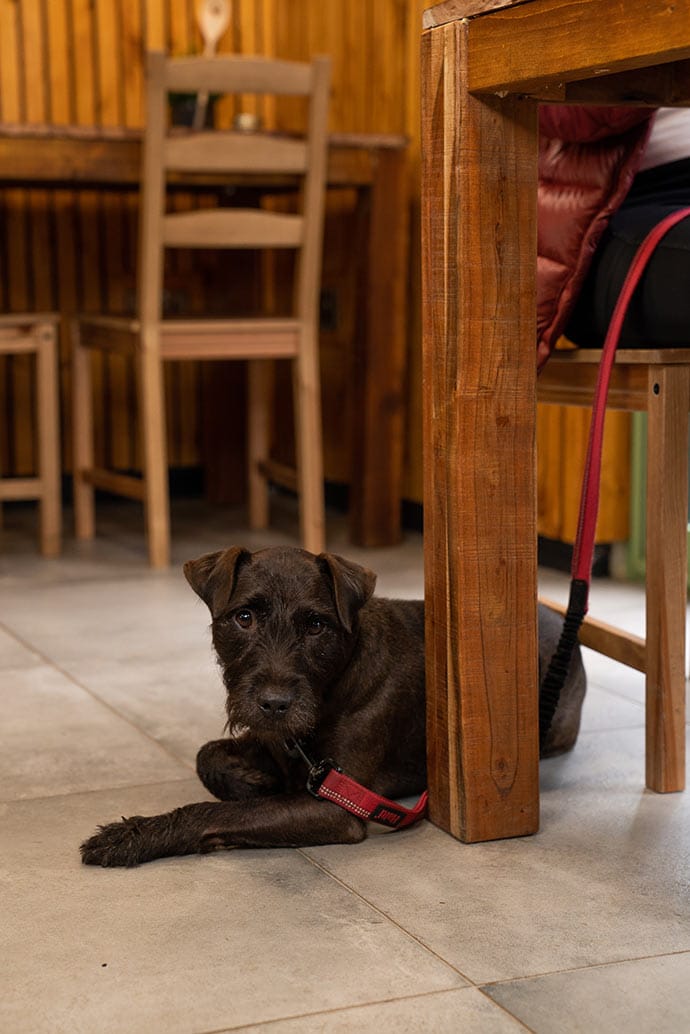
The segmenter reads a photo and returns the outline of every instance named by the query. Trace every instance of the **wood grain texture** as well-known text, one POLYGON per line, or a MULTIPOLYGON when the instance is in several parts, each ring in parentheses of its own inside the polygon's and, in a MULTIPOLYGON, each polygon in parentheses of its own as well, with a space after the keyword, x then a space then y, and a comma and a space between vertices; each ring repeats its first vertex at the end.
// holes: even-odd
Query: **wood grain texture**
POLYGON ((456 23, 426 32, 423 39, 423 332, 425 412, 425 561, 427 602, 427 704, 430 813, 433 821, 464 840, 473 841, 532 833, 538 825, 535 466, 536 365, 534 358, 536 151, 536 106, 513 99, 479 102, 467 92, 467 26, 456 23))
MULTIPOLYGON (((600 621, 587 615, 584 620, 578 636, 580 644, 634 669, 644 673, 647 667, 646 656, 646 643, 644 639, 622 630, 605 622, 600 621)), ((567 606, 540 596, 539 602, 563 617, 567 614, 567 606)))
POLYGON ((688 451, 688 411, 690 407, 690 367, 649 367, 649 380, 647 471, 646 616, 647 660, 646 702, 646 775, 648 787, 660 792, 679 791, 685 787, 685 632, 687 589, 688 451))
POLYGON ((617 0, 531 0, 470 21, 468 27, 472 57, 469 73, 469 88, 474 91, 530 92, 544 85, 562 83, 662 64, 690 57, 690 0, 636 0, 633 19, 627 5, 617 0), (604 27, 605 31, 593 31, 594 25, 604 27))

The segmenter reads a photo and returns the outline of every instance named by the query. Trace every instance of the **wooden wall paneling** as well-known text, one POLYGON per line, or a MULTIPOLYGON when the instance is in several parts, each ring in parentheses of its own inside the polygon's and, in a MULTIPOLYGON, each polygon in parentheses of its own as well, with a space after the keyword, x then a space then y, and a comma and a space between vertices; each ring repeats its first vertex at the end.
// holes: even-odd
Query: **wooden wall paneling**
MULTIPOLYGON (((20 188, 5 190, 6 207, 4 224, 7 248, 7 292, 8 312, 23 312, 31 310, 33 300, 30 273, 29 232, 29 211, 28 192, 20 188)), ((7 357, 12 415, 10 430, 11 473, 20 476, 32 475, 35 467, 34 437, 30 431, 34 407, 32 365, 34 361, 30 355, 7 357)))
POLYGON ((26 122, 41 123, 48 120, 49 105, 48 98, 47 53, 46 24, 43 15, 41 0, 23 0, 19 7, 21 14, 21 23, 22 47, 20 51, 21 71, 25 84, 26 122))
MULTIPOLYGON (((166 364, 165 372, 168 445, 168 455, 174 457, 170 465, 191 466, 198 460, 197 438, 198 434, 198 364, 189 362, 166 364)), ((204 310, 204 285, 195 268, 201 259, 189 250, 173 249, 166 256, 166 274, 167 290, 175 315, 195 315, 204 310)), ((178 212, 191 210, 200 206, 197 200, 192 194, 175 192, 171 201, 170 209, 178 212)))
MULTIPOLYGON (((0 229, 2 234, 4 303, 7 311, 20 310, 27 302, 26 259, 24 234, 25 192, 17 189, 3 190, 0 229)), ((33 457, 17 451, 17 441, 31 442, 31 435, 17 434, 17 414, 23 413, 30 401, 28 390, 30 370, 28 356, 7 356, 0 361, 3 373, 4 389, 7 406, 3 423, 2 445, 4 474, 30 474, 33 469, 33 457)), ((24 116, 23 85, 19 72, 20 22, 20 10, 17 4, 4 0, 0 9, 0 116, 7 122, 20 122, 24 116)))
POLYGON ((107 127, 124 125, 124 82, 123 67, 121 6, 119 0, 110 0, 110 2, 97 4, 93 6, 93 24, 95 59, 95 83, 96 124, 107 127))
MULTIPOLYGON (((124 257, 125 202, 123 197, 116 194, 105 193, 100 196, 98 233, 101 239, 103 290, 106 312, 115 315, 124 315, 127 311, 127 298, 123 267, 124 257)), ((132 360, 121 355, 108 355, 104 364, 104 387, 106 394, 105 399, 110 416, 110 437, 112 464, 116 469, 129 470, 133 467, 132 442, 133 414, 130 410, 129 380, 132 360)))
POLYGON ((96 106, 95 46, 93 16, 93 5, 91 0, 72 0, 70 29, 71 43, 75 123, 83 125, 97 125, 96 106))
POLYGON ((537 408, 537 493, 538 503, 537 522, 539 535, 558 540, 563 524, 563 501, 561 489, 562 474, 561 469, 562 430, 564 407, 540 404, 537 408))
MULTIPOLYGON (((100 192, 95 190, 80 190, 77 196, 78 202, 75 217, 75 236, 77 253, 76 282, 77 309, 85 313, 96 313, 103 311, 104 299, 102 292, 101 259, 99 223, 100 211, 100 192)), ((96 461, 99 466, 107 465, 103 457, 110 456, 112 445, 110 437, 110 408, 103 404, 108 382, 108 369, 101 353, 91 355, 96 410, 102 412, 102 421, 95 421, 94 442, 96 461)))
POLYGON ((409 180, 410 226, 410 253, 408 275, 408 300, 407 411, 403 492, 406 499, 421 501, 423 493, 422 418, 422 352, 421 345, 422 327, 421 304, 421 213, 420 196, 421 144, 419 129, 421 121, 420 100, 421 92, 419 52, 419 30, 423 11, 428 5, 427 0, 414 0, 406 26, 405 124, 403 130, 409 138, 407 165, 409 180))
POLYGON ((143 50, 150 49, 164 49, 167 45, 167 36, 166 21, 167 13, 165 0, 138 0, 142 6, 141 15, 143 50))
POLYGON ((25 118, 23 98, 23 80, 20 75, 20 6, 12 0, 1 0, 0 13, 0 116, 4 122, 22 122, 25 118))
MULTIPOLYGON (((143 125, 144 119, 143 103, 144 89, 143 54, 145 43, 146 22, 142 0, 121 0, 122 68, 123 124, 127 127, 139 127, 143 125)), ((148 3, 147 9, 158 5, 148 3)))
MULTIPOLYGON (((540 535, 570 544, 574 543, 576 537, 582 476, 586 455, 591 411, 583 408, 539 404, 537 417, 538 501, 538 530, 540 535)), ((596 542, 624 541, 629 537, 630 447, 630 414, 610 410, 606 417, 596 542)))
POLYGON ((72 88, 73 73, 69 41, 69 29, 70 15, 68 9, 68 0, 50 0, 46 3, 47 65, 48 100, 47 121, 57 125, 66 125, 75 122, 74 95, 72 88))
POLYGON ((201 46, 201 39, 196 26, 194 0, 168 0, 168 30, 167 49, 173 55, 183 56, 199 51, 201 46))
POLYGON ((54 271, 57 297, 56 309, 64 314, 60 330, 60 392, 61 406, 63 470, 71 471, 72 441, 72 422, 69 415, 69 401, 71 397, 71 379, 69 314, 77 312, 77 271, 76 216, 78 209, 78 200, 75 190, 58 190, 53 193, 53 202, 56 266, 54 271))
MULTIPOLYGON (((6 362, 0 362, 0 477, 11 471, 9 443, 12 399, 9 390, 9 369, 6 362)), ((7 267, 5 249, 5 238, 1 231, 5 218, 5 206, 4 191, 0 190, 0 312, 6 312, 8 308, 6 296, 7 267)), ((0 528, 2 525, 2 503, 0 503, 0 528)))

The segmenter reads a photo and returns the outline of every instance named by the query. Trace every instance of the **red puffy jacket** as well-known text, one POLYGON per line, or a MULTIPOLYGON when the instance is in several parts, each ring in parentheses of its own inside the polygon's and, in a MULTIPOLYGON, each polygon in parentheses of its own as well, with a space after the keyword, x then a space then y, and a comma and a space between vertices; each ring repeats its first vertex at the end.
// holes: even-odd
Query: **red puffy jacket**
POLYGON ((539 148, 537 301, 538 365, 543 365, 558 337, 562 334, 602 234, 610 218, 626 196, 641 160, 651 127, 654 110, 626 107, 541 105, 539 115, 540 142, 539 148))

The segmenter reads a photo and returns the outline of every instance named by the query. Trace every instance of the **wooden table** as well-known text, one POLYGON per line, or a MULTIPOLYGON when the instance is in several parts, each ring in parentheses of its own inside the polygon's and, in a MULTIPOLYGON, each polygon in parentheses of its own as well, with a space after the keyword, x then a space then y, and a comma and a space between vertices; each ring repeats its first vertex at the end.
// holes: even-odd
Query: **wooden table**
POLYGON ((425 12, 422 69, 424 372, 425 394, 425 553, 427 608, 427 699, 430 811, 433 822, 467 842, 535 833, 539 819, 538 760, 536 492, 535 488, 536 352, 535 313, 537 148, 537 101, 663 105, 690 101, 690 0, 643 0, 627 5, 615 0, 447 0, 425 12))
MULTIPOLYGON (((359 225, 364 225, 365 254, 357 257, 360 264, 354 395, 355 428, 350 495, 350 532, 353 543, 370 547, 391 545, 401 540, 401 507, 405 424, 406 302, 408 242, 408 198, 406 176, 406 137, 368 134, 333 134, 329 140, 328 187, 356 190, 359 225)), ((81 127, 0 126, 0 185, 134 189, 139 186, 141 134, 135 131, 90 129, 81 127)), ((291 183, 289 176, 267 178, 265 187, 278 189, 291 183)), ((195 185, 219 188, 219 178, 195 177, 195 185)), ((244 183, 242 177, 225 177, 220 185, 244 183)))

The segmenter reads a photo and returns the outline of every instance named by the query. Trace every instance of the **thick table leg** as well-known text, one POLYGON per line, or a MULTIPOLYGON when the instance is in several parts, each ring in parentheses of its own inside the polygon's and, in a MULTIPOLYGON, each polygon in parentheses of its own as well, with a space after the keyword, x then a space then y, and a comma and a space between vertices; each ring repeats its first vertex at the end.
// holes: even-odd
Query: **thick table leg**
POLYGON ((646 782, 648 787, 659 792, 681 791, 685 784, 685 631, 687 588, 688 410, 689 391, 688 368, 651 367, 649 373, 648 410, 646 583, 646 782))
POLYGON ((423 220, 425 551, 427 612, 427 704, 430 813, 433 822, 467 842, 530 834, 538 828, 538 708, 537 701, 535 423, 536 417, 535 290, 536 240, 536 105, 513 98, 478 99, 466 93, 466 25, 458 22, 426 32, 423 44, 423 220))

